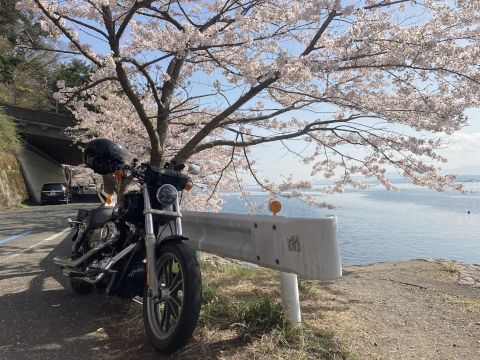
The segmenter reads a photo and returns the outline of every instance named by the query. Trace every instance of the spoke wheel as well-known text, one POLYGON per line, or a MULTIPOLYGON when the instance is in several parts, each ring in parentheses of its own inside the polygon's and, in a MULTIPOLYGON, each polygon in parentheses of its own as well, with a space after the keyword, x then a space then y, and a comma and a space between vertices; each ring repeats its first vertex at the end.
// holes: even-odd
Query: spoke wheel
POLYGON ((159 284, 159 292, 160 298, 155 301, 150 297, 149 304, 149 309, 148 313, 150 322, 156 324, 151 328, 155 333, 156 337, 164 339, 168 337, 173 331, 178 323, 181 312, 182 313, 184 288, 183 273, 178 258, 172 253, 167 253, 160 259, 162 260, 158 267, 157 273, 159 284))
POLYGON ((192 334, 197 322, 201 304, 201 280, 199 267, 194 252, 185 244, 180 242, 163 244, 158 250, 156 267, 158 282, 158 289, 159 297, 155 300, 147 288, 144 295, 144 321, 147 334, 154 347, 158 350, 167 353, 175 351, 184 346, 192 334))

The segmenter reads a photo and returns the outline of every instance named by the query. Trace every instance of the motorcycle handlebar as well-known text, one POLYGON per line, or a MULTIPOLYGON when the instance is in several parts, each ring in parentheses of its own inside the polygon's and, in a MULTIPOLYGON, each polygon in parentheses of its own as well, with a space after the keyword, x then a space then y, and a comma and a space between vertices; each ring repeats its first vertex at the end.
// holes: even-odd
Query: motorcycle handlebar
MULTIPOLYGON (((116 177, 120 178, 129 176, 125 174, 126 171, 130 172, 131 176, 136 179, 143 183, 146 181, 145 177, 145 173, 148 168, 153 166, 147 163, 138 164, 138 160, 134 159, 131 165, 124 165, 120 170, 119 168, 115 174, 116 177)), ((166 164, 165 168, 160 168, 154 171, 159 175, 169 177, 184 177, 186 176, 180 172, 185 167, 183 164, 181 165, 174 166, 172 170, 172 164, 166 164)), ((191 182, 188 176, 186 180, 191 182)))

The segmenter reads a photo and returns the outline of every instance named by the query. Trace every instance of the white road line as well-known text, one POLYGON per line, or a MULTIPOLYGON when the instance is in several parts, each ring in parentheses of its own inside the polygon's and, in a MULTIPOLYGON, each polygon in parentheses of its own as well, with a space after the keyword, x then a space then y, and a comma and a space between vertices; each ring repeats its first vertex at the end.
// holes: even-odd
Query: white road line
POLYGON ((63 216, 64 219, 71 217, 73 217, 77 215, 77 213, 70 213, 63 216))
POLYGON ((37 247, 38 246, 46 242, 54 239, 66 233, 71 230, 70 228, 66 228, 60 232, 44 239, 38 242, 27 248, 22 250, 15 254, 7 256, 8 257, 2 258, 5 260, 14 258, 37 247))

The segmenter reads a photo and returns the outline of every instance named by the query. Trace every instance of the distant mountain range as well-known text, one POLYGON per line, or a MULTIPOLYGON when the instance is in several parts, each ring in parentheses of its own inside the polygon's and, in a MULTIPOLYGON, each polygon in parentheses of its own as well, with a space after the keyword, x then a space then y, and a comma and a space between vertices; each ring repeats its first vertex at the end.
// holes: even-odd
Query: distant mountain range
POLYGON ((469 166, 465 166, 449 170, 445 170, 444 172, 453 173, 453 174, 462 175, 480 174, 480 165, 467 165, 469 166))
POLYGON ((458 176, 457 180, 461 182, 480 182, 480 175, 462 175, 458 176))
MULTIPOLYGON (((480 182, 480 175, 467 174, 463 174, 454 170, 449 170, 444 173, 458 174, 457 179, 458 182, 466 182, 464 183, 473 182, 480 182)), ((393 184, 407 184, 412 182, 408 178, 394 177, 399 175, 395 174, 387 174, 393 184)), ((334 181, 330 179, 324 179, 322 180, 313 180, 312 183, 314 185, 321 185, 325 186, 332 185, 334 181)), ((360 181, 369 184, 377 184, 378 180, 370 178, 354 177, 355 181, 360 181)), ((249 184, 244 187, 249 191, 260 191, 260 186, 253 184, 249 184)))
MULTIPOLYGON (((462 182, 480 182, 480 175, 470 175, 458 175, 457 181, 462 182)), ((407 178, 398 178, 390 177, 392 184, 402 184, 411 183, 411 180, 407 178)), ((334 182, 330 180, 314 180, 312 183, 315 185, 328 185, 334 182)), ((368 178, 368 179, 357 177, 355 180, 364 182, 368 184, 375 183, 379 182, 375 179, 368 178)), ((456 174, 453 170, 451 173, 456 174)))

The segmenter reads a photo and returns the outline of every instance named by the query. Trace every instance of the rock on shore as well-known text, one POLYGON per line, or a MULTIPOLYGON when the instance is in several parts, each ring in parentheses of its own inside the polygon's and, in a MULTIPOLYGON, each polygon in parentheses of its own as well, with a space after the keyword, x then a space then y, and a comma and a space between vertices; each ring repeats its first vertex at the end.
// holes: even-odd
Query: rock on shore
POLYGON ((472 286, 476 288, 480 288, 480 265, 476 264, 453 263, 458 267, 459 277, 458 283, 463 285, 467 285, 472 286))

